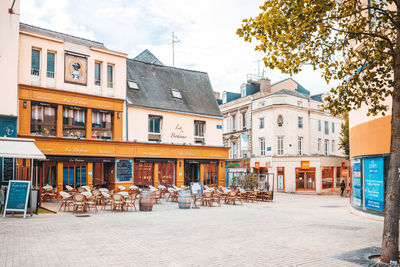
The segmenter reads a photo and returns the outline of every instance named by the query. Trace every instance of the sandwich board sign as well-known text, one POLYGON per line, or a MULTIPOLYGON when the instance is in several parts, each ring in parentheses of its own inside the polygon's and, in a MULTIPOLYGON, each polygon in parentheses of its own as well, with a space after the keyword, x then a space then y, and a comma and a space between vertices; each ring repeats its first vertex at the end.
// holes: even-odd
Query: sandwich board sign
POLYGON ((4 219, 7 211, 23 211, 24 213, 24 218, 26 218, 27 207, 30 189, 31 187, 31 182, 29 181, 24 181, 10 180, 8 185, 8 189, 4 208, 3 217, 4 219))

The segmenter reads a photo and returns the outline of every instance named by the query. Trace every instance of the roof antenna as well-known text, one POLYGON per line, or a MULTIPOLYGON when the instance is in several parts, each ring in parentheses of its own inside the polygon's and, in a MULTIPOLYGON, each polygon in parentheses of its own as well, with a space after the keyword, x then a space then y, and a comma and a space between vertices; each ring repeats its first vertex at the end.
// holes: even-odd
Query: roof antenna
POLYGON ((178 40, 178 39, 174 34, 174 32, 172 32, 172 61, 173 65, 172 63, 173 67, 174 67, 174 44, 180 42, 180 40, 178 40))

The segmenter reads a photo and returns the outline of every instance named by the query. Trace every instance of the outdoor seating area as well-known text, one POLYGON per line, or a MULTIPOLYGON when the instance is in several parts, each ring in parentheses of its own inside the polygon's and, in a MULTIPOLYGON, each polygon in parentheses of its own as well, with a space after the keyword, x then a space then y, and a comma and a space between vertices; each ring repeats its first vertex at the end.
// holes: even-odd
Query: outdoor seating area
POLYGON ((112 190, 105 188, 91 188, 87 186, 83 186, 76 188, 66 185, 64 191, 59 191, 57 187, 55 188, 49 185, 44 186, 41 194, 42 202, 52 203, 53 202, 60 202, 58 211, 77 213, 85 213, 90 212, 95 214, 101 211, 116 211, 120 212, 127 211, 138 211, 141 204, 141 197, 151 198, 151 205, 160 204, 167 202, 174 203, 180 202, 180 193, 186 191, 190 198, 189 205, 195 205, 209 207, 221 207, 222 204, 229 205, 236 205, 246 203, 254 203, 260 201, 273 201, 273 191, 259 190, 245 190, 241 188, 212 187, 204 186, 203 194, 195 197, 190 194, 190 187, 186 186, 178 187, 174 185, 168 186, 161 185, 157 187, 151 186, 147 188, 143 188, 133 185, 128 188, 122 186, 118 186, 118 191, 112 190))

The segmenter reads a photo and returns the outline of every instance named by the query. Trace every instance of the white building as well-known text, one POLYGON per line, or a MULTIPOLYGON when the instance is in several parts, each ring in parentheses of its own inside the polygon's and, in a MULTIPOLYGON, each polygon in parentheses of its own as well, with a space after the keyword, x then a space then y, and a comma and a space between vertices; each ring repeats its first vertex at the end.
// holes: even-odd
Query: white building
MULTIPOLYGON (((286 79, 271 85, 269 80, 261 79, 259 85, 259 90, 249 95, 243 95, 243 91, 239 98, 221 105, 221 110, 226 118, 228 130, 233 119, 231 110, 242 110, 243 106, 238 106, 238 103, 246 103, 250 112, 250 141, 249 150, 251 156, 249 166, 251 171, 262 174, 273 174, 274 180, 274 188, 280 191, 291 192, 305 191, 318 192, 334 192, 342 180, 341 173, 342 164, 346 162, 343 154, 338 145, 342 119, 331 115, 321 109, 323 95, 310 96, 310 92, 292 79, 286 79)), ((228 131, 224 134, 225 144, 231 148, 230 161, 233 168, 234 144, 231 140, 234 133, 228 131)))

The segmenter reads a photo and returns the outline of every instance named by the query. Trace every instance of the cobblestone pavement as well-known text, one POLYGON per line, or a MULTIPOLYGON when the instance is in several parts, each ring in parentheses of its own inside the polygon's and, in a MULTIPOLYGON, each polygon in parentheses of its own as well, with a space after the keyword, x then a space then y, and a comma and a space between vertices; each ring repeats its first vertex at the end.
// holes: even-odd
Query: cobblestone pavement
POLYGON ((277 194, 273 203, 244 203, 243 205, 215 207, 203 207, 199 209, 183 210, 178 209, 177 204, 164 201, 161 205, 156 205, 152 212, 121 212, 101 211, 88 217, 75 217, 72 213, 44 214, 23 219, 16 216, 9 216, 5 219, 0 218, 0 266, 320 266, 356 266, 332 257, 343 252, 374 246, 380 246, 382 230, 382 223, 349 214, 348 200, 337 196, 325 196, 277 194))

